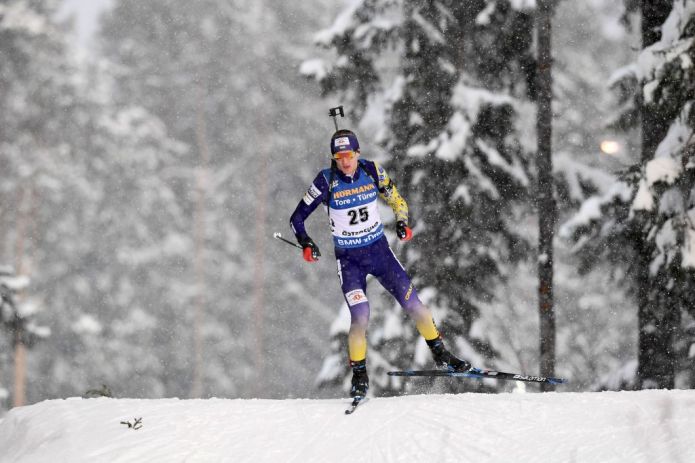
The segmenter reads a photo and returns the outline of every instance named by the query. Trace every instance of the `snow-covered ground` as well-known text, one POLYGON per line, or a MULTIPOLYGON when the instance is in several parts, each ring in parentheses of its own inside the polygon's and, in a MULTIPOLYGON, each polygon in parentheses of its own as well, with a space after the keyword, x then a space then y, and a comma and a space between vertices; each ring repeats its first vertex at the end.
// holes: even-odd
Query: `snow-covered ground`
POLYGON ((695 461, 695 390, 652 390, 633 392, 515 394, 484 395, 478 394, 411 396, 371 399, 352 415, 343 415, 349 400, 238 400, 220 399, 198 400, 80 399, 52 400, 11 410, 0 423, 0 462, 47 462, 167 462, 415 462, 651 462, 687 463, 695 461), (130 428, 121 422, 134 423, 139 417, 142 423, 139 429, 130 428))

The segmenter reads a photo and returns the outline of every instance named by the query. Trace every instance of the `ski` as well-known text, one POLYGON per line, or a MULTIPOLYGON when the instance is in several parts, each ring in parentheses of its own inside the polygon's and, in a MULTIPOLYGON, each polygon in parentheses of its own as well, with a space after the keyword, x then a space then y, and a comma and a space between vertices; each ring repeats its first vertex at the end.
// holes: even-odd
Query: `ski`
POLYGON ((366 402, 368 398, 360 396, 356 396, 351 403, 349 408, 345 410, 345 414, 348 415, 354 413, 360 404, 366 402))
POLYGON ((502 380, 508 380, 539 383, 558 384, 568 383, 566 379, 562 378, 535 376, 516 373, 511 373, 501 372, 476 368, 472 368, 464 372, 456 372, 444 370, 417 370, 391 371, 387 373, 390 376, 421 377, 461 377, 482 379, 487 378, 502 380))

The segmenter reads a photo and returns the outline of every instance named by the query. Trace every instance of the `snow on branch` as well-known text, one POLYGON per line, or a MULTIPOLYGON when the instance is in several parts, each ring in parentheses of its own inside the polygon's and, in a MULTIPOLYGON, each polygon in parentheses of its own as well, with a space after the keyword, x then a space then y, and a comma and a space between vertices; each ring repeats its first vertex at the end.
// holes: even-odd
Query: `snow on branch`
POLYGON ((669 186, 674 184, 682 172, 682 167, 674 160, 670 158, 662 157, 648 161, 646 168, 646 182, 648 187, 653 187, 658 183, 662 183, 669 186))
MULTIPOLYGON (((470 86, 462 82, 457 84, 452 93, 451 102, 454 111, 444 131, 426 145, 418 145, 410 148, 408 154, 414 156, 421 156, 433 151, 438 158, 449 161, 456 159, 466 148, 472 135, 473 127, 482 109, 486 106, 497 106, 510 105, 514 106, 515 100, 507 95, 494 93, 484 89, 470 86)), ((507 170, 512 172, 520 178, 522 185, 528 181, 525 176, 518 173, 518 167, 507 164, 507 170)), ((500 156, 494 156, 493 151, 487 150, 485 154, 500 162, 500 156)))
POLYGON ((317 58, 304 61, 300 66, 299 71, 300 74, 309 78, 311 78, 319 82, 323 81, 329 74, 331 72, 332 68, 331 64, 322 59, 317 58))
POLYGON ((677 58, 682 61, 680 67, 686 69, 692 65, 692 60, 688 57, 686 53, 694 45, 695 38, 690 38, 671 43, 658 42, 647 48, 639 55, 638 60, 639 75, 644 82, 644 99, 647 104, 654 103, 654 98, 655 92, 665 75, 666 64, 674 62, 677 58))
POLYGON ((685 104, 680 114, 671 125, 665 137, 658 146, 655 154, 655 158, 663 158, 668 157, 679 161, 686 151, 688 147, 695 143, 694 136, 694 128, 687 122, 692 115, 693 100, 685 104))
POLYGON ((682 37, 689 20, 695 16, 695 3, 691 0, 675 0, 671 12, 662 26, 662 34, 660 42, 667 43, 675 41, 682 37))
POLYGON ((586 192, 583 185, 587 185, 601 194, 607 193, 609 186, 614 184, 616 180, 615 176, 602 169, 595 168, 582 162, 578 162, 575 157, 567 153, 561 152, 554 155, 553 166, 553 172, 555 176, 559 176, 566 185, 568 190, 570 200, 580 202, 586 200, 586 192))
POLYGON ((614 182, 604 194, 593 196, 584 202, 577 213, 560 227, 559 236, 568 239, 572 239, 580 229, 588 229, 592 224, 601 220, 604 214, 604 209, 617 200, 624 203, 630 200, 632 193, 631 186, 624 182, 614 182))
POLYGON ((333 43, 336 38, 344 36, 349 30, 353 30, 358 23, 357 21, 356 12, 363 7, 364 0, 354 0, 351 4, 346 7, 336 18, 331 27, 320 31, 313 38, 315 44, 321 46, 328 48, 333 43))
POLYGON ((685 70, 693 67, 692 59, 689 55, 695 43, 695 37, 682 38, 686 31, 686 27, 695 15, 695 3, 691 0, 676 0, 670 13, 662 27, 662 35, 660 40, 642 51, 637 60, 637 76, 644 84, 644 99, 647 104, 655 102, 654 98, 663 78, 667 75, 667 65, 676 65, 685 70))
MULTIPOLYGON (((685 169, 692 168, 683 157, 687 154, 688 150, 695 142, 693 129, 688 123, 693 105, 692 102, 688 102, 684 107, 681 113, 671 125, 667 134, 656 149, 655 158, 647 163, 644 172, 644 177, 640 182, 638 190, 631 207, 631 211, 653 211, 656 201, 656 189, 674 185, 684 173, 685 169)), ((661 208, 665 209, 667 205, 662 204, 661 208)), ((668 196, 660 200, 665 201, 668 196)))
POLYGON ((359 12, 374 10, 373 6, 367 6, 365 0, 353 0, 336 18, 331 27, 322 30, 315 34, 313 40, 316 45, 329 49, 344 37, 349 35, 364 49, 370 48, 373 44, 376 37, 380 37, 398 28, 402 22, 401 6, 399 1, 385 2, 378 11, 372 11, 372 18, 365 18, 359 12))

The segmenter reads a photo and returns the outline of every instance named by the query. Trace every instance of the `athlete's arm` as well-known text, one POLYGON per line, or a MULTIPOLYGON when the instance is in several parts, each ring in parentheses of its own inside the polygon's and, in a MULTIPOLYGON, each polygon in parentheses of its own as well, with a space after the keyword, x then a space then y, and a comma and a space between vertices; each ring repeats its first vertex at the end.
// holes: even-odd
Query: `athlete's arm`
POLYGON ((322 172, 319 172, 307 191, 303 198, 298 204, 290 218, 290 225, 299 243, 306 242, 309 237, 306 231, 304 223, 311 213, 327 198, 328 190, 328 184, 322 172))
POLYGON ((408 222, 408 206, 404 198, 399 193, 394 182, 392 180, 388 175, 383 167, 374 161, 374 167, 376 171, 378 180, 378 188, 381 196, 387 203, 393 211, 397 221, 401 221, 407 224, 408 222))

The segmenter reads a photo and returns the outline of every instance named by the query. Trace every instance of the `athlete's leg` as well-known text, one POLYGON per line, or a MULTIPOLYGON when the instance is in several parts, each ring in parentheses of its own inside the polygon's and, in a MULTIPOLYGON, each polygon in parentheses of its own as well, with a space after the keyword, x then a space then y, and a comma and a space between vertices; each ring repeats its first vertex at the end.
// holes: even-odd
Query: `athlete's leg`
POLYGON ((428 341, 436 339, 440 336, 435 324, 431 310, 420 301, 416 290, 405 270, 388 245, 381 249, 382 258, 379 267, 375 276, 385 289, 388 290, 413 320, 419 333, 428 341))
POLYGON ((351 323, 348 335, 348 348, 349 358, 352 363, 366 360, 367 344, 366 333, 369 319, 370 311, 369 303, 366 296, 366 276, 359 267, 348 259, 344 258, 337 258, 338 275, 341 283, 341 287, 351 315, 351 323))
POLYGON ((467 371, 471 365, 468 361, 460 359, 449 352, 445 347, 442 339, 437 329, 430 309, 421 302, 411 281, 404 269, 389 247, 387 252, 383 251, 383 264, 378 270, 378 274, 375 275, 383 286, 392 294, 404 309, 414 320, 419 333, 424 337, 437 365, 445 366, 452 371, 467 371))

